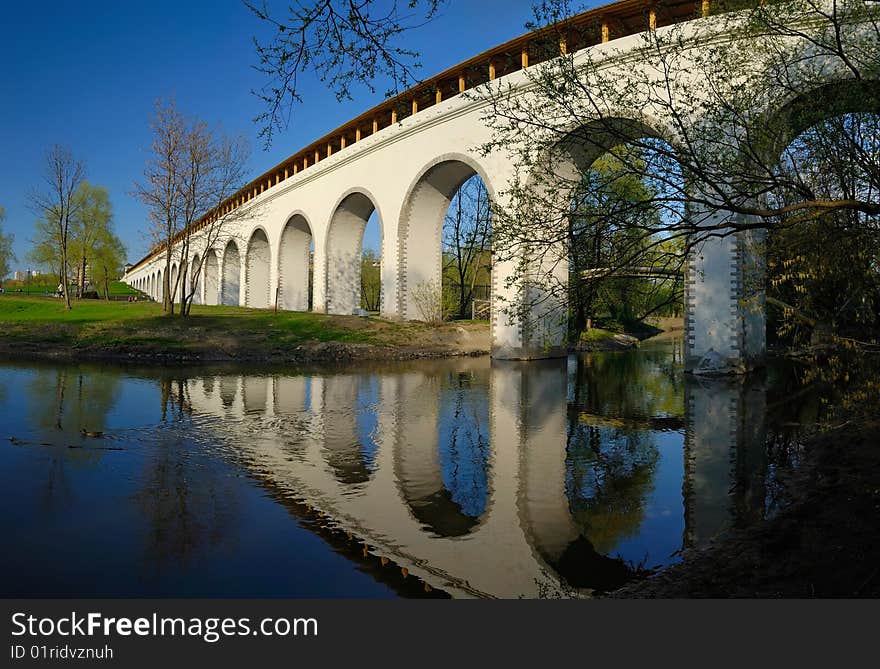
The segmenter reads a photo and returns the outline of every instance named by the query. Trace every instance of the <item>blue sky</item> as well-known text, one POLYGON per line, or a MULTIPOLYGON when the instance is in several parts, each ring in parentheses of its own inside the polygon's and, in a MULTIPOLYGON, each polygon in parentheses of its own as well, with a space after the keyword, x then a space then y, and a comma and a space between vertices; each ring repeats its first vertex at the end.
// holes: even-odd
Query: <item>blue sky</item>
MULTIPOLYGON (((141 258, 149 246, 143 232, 147 216, 145 208, 129 194, 142 172, 151 140, 148 124, 156 98, 175 96, 179 108, 235 134, 243 134, 252 141, 251 174, 256 176, 322 135, 381 101, 384 87, 379 85, 376 94, 357 89, 354 101, 341 104, 311 75, 303 79, 304 104, 296 109, 289 129, 276 136, 270 151, 263 151, 253 119, 261 110, 260 101, 250 93, 264 82, 253 66, 256 61, 252 39, 267 28, 237 0, 152 0, 148 2, 99 1, 87 2, 7 3, 0 35, 0 141, 0 202, 8 214, 2 228, 15 235, 16 269, 25 268, 35 216, 27 207, 27 191, 40 185, 45 150, 55 143, 67 145, 86 163, 88 181, 109 187, 117 233, 127 245, 130 262, 141 258)), ((530 15, 530 0, 450 0, 439 19, 409 34, 407 45, 421 53, 426 77, 521 33, 530 15)), ((376 246, 368 231, 366 246, 376 246)), ((269 2, 283 10, 287 2, 269 2)))

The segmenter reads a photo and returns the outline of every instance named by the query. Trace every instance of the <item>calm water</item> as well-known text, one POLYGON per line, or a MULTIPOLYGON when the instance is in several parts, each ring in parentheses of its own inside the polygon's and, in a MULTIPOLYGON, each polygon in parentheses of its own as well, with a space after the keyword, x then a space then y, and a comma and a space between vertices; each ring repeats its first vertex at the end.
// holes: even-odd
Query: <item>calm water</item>
POLYGON ((620 586, 639 570, 672 564, 684 549, 774 513, 779 472, 798 464, 800 426, 815 421, 816 398, 798 389, 793 371, 776 369, 748 380, 700 382, 681 373, 681 341, 649 342, 636 351, 571 356, 568 360, 523 364, 474 359, 311 371, 236 369, 134 368, 3 363, 0 367, 0 514, 0 596, 506 597, 582 596, 620 586))

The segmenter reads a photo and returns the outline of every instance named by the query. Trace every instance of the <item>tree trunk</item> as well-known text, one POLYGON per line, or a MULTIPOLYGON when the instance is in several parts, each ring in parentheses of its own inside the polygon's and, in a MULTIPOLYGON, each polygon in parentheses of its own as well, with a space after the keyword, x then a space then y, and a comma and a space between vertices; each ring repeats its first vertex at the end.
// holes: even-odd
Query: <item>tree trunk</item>
POLYGON ((66 245, 62 244, 61 247, 61 256, 63 279, 61 283, 66 310, 71 310, 71 304, 66 273, 67 263, 67 252, 66 245))

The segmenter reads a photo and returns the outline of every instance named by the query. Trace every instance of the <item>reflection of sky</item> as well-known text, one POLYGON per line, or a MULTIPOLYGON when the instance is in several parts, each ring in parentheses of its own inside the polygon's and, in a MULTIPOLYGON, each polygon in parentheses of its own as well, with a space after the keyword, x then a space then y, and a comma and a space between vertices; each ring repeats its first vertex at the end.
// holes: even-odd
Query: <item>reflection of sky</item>
POLYGON ((488 505, 489 435, 489 412, 487 388, 481 387, 473 388, 465 381, 457 386, 447 387, 441 392, 439 431, 439 459, 444 487, 449 491, 453 500, 464 514, 477 519, 484 513, 488 505))
POLYGON ((612 554, 618 555, 627 561, 637 564, 646 559, 645 567, 670 564, 678 559, 672 555, 681 549, 684 530, 684 503, 682 493, 684 474, 684 434, 677 432, 655 432, 654 441, 659 454, 655 468, 653 489, 644 501, 644 518, 637 535, 622 538, 612 554))
POLYGON ((37 370, 0 368, 0 385, 13 390, 0 397, 0 502, 7 512, 0 514, 0 536, 15 537, 14 545, 0 552, 0 596, 214 597, 219 596, 281 597, 387 597, 394 593, 356 568, 288 512, 287 508, 220 454, 215 442, 186 419, 160 424, 161 391, 157 380, 119 375, 118 394, 106 414, 104 439, 85 439, 72 425, 61 431, 27 422, 35 412, 53 413, 56 397, 26 392, 37 370), (10 443, 12 435, 23 443, 10 443))
POLYGON ((377 435, 378 425, 379 383, 379 376, 361 376, 359 385, 357 403, 354 409, 356 413, 357 432, 363 463, 369 471, 375 471, 378 448, 375 440, 377 435))

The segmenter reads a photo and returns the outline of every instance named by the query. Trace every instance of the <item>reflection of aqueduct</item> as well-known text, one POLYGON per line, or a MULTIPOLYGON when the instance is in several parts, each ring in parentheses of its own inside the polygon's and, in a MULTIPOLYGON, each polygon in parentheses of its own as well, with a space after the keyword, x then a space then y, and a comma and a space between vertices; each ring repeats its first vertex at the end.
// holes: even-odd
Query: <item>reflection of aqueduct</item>
MULTIPOLYGON (((566 486, 567 372, 563 364, 492 365, 487 360, 467 360, 454 363, 412 365, 392 375, 356 371, 322 376, 224 376, 187 381, 187 393, 195 411, 233 419, 222 423, 248 468, 280 493, 321 513, 325 518, 430 585, 458 596, 536 597, 608 586, 624 576, 620 561, 598 554, 574 520, 566 486), (448 433, 458 410, 471 412, 464 421, 475 427, 466 435, 448 433), (468 383, 476 389, 469 397, 468 383)), ((741 473, 730 458, 754 457, 762 448, 760 391, 744 392, 738 385, 693 383, 687 390, 686 462, 683 470, 685 545, 701 542, 729 524, 734 500, 727 494, 741 473)))
MULTIPOLYGON (((466 179, 479 174, 494 202, 517 182, 519 165, 503 151, 484 156, 477 149, 493 138, 483 118, 490 103, 479 95, 462 94, 482 84, 507 86, 528 96, 528 78, 523 70, 534 64, 527 34, 451 69, 352 120, 249 183, 200 221, 227 220, 226 238, 210 245, 196 232, 191 249, 205 257, 203 276, 186 278, 202 303, 303 310, 309 308, 309 252, 313 246, 313 310, 348 315, 359 306, 361 242, 366 222, 375 211, 381 228, 381 315, 392 319, 421 319, 417 296, 441 281, 441 224, 451 197, 466 179)), ((688 364, 693 365, 712 350, 733 365, 764 354, 763 310, 741 304, 750 269, 744 242, 761 240, 733 237, 708 239, 693 256, 687 283, 688 364)), ((710 1, 702 2, 704 18, 692 20, 694 2, 636 3, 626 0, 590 11, 574 19, 575 23, 602 25, 601 38, 575 54, 575 63, 588 60, 619 68, 650 68, 648 64, 630 57, 640 42, 637 33, 644 30, 669 31, 672 24, 683 24, 683 39, 692 41, 695 53, 736 32, 724 19, 708 16, 710 1)), ((550 302, 538 309, 516 309, 532 304, 533 291, 519 272, 522 249, 492 265, 492 348, 495 358, 530 359, 564 355, 565 325, 544 313, 550 302), (524 324, 509 315, 530 310, 524 324)), ((162 299, 164 257, 157 251, 135 264, 124 280, 157 299, 162 299)), ((620 125, 638 137, 676 135, 660 110, 621 110, 620 125)), ((580 169, 596 158, 581 146, 562 145, 556 170, 580 169)), ((847 75, 822 67, 831 85, 847 75)), ((783 107, 763 110, 769 116, 786 115, 785 99, 783 107)), ((603 139, 589 125, 575 130, 603 139)), ((696 110, 690 107, 674 112, 690 119, 696 110)), ((568 272, 561 261, 556 269, 562 279, 568 272)), ((175 264, 170 270, 173 281, 180 271, 175 264)), ((663 78, 646 70, 646 80, 663 78)), ((742 49, 756 48, 745 41, 742 49)))

